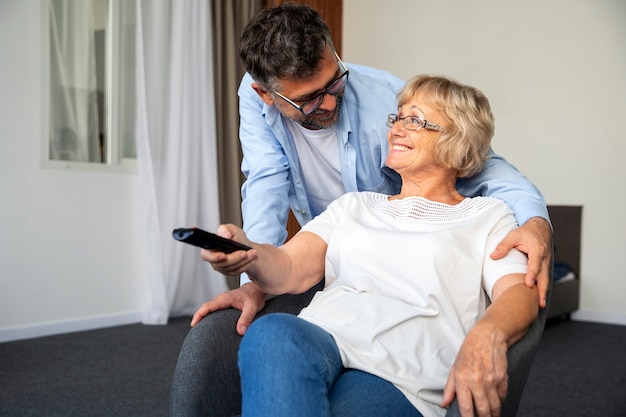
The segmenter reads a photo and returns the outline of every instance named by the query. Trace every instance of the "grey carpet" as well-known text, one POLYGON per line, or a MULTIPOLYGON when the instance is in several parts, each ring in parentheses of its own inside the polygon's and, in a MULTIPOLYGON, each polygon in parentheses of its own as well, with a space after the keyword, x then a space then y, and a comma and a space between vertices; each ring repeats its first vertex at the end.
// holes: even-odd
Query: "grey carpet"
MULTIPOLYGON (((169 391, 178 351, 188 330, 189 318, 172 319, 167 326, 144 326, 139 324, 0 344, 0 417, 65 417, 69 416, 144 417, 168 416, 169 410, 169 391)), ((526 388, 519 412, 519 417, 626 417, 626 326, 620 326, 569 321, 557 319, 548 321, 526 388)))
POLYGON ((554 319, 548 321, 526 385, 518 413, 518 417, 626 417, 626 326, 569 321, 554 319))
POLYGON ((169 394, 172 377, 178 353, 183 340, 189 329, 189 318, 172 319, 167 326, 145 326, 139 324, 0 344, 0 416, 13 417, 63 417, 70 416, 137 417, 146 416, 156 417, 169 415, 169 394))

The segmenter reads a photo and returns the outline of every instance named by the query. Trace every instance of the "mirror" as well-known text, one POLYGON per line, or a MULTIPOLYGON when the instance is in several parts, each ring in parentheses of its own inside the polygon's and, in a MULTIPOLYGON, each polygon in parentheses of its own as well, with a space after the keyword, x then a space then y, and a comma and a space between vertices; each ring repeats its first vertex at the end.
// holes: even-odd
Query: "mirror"
POLYGON ((135 84, 134 80, 135 60, 135 3, 121 0, 49 0, 47 15, 49 51, 49 96, 48 105, 49 129, 47 133, 48 143, 48 160, 53 161, 65 161, 116 165, 126 158, 135 158, 135 84))

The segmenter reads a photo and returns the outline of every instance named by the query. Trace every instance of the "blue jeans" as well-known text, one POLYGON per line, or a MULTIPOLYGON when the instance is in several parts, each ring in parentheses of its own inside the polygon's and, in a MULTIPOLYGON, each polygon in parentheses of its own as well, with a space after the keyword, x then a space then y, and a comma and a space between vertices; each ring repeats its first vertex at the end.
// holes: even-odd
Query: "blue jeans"
MULTIPOLYGON (((181 348, 173 379, 170 400, 170 417, 231 417, 241 414, 241 395, 239 375, 237 364, 237 354, 241 338, 236 332, 236 323, 242 312, 231 308, 210 313, 189 332, 181 348)), ((266 301, 265 307, 257 314, 257 318, 267 314, 279 312, 296 315, 308 304, 315 293, 323 288, 323 281, 304 294, 279 296, 266 301)))
POLYGON ((256 416, 315 417, 319 416, 364 417, 376 416, 419 417, 423 416, 392 383, 371 374, 356 370, 343 368, 337 345, 331 335, 318 326, 289 314, 275 313, 257 319, 248 330, 241 343, 238 358, 243 399, 242 406, 242 417, 256 416))

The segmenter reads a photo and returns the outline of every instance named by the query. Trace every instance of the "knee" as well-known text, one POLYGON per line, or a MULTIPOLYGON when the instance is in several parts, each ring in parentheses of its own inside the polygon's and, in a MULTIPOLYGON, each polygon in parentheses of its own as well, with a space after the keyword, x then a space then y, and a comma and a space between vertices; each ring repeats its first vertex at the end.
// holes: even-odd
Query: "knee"
POLYGON ((195 360, 202 358, 206 360, 217 359, 222 358, 230 352, 236 352, 242 337, 236 333, 236 323, 239 316, 239 312, 235 310, 222 310, 211 314, 206 317, 190 330, 183 343, 181 354, 190 356, 195 360))
POLYGON ((294 326, 299 319, 293 315, 282 313, 275 313, 261 317, 254 321, 246 333, 242 340, 239 351, 239 362, 250 360, 251 361, 267 361, 271 356, 279 358, 293 350, 288 347, 293 345, 294 330, 294 326))
POLYGON ((242 340, 240 350, 249 350, 261 348, 267 345, 271 345, 278 341, 277 335, 280 335, 280 340, 288 337, 290 326, 289 324, 295 317, 289 314, 283 313, 274 313, 257 318, 246 332, 245 336, 242 340))

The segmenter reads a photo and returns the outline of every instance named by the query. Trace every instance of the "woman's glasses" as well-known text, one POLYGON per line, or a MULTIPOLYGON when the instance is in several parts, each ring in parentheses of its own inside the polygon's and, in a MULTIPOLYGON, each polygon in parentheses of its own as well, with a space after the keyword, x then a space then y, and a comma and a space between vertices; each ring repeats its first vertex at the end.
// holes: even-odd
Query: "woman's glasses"
POLYGON ((389 114, 386 124, 387 127, 391 128, 396 122, 401 121, 404 128, 408 130, 416 131, 422 128, 433 130, 441 131, 442 127, 438 125, 416 116, 412 116, 400 117, 396 114, 389 114))

